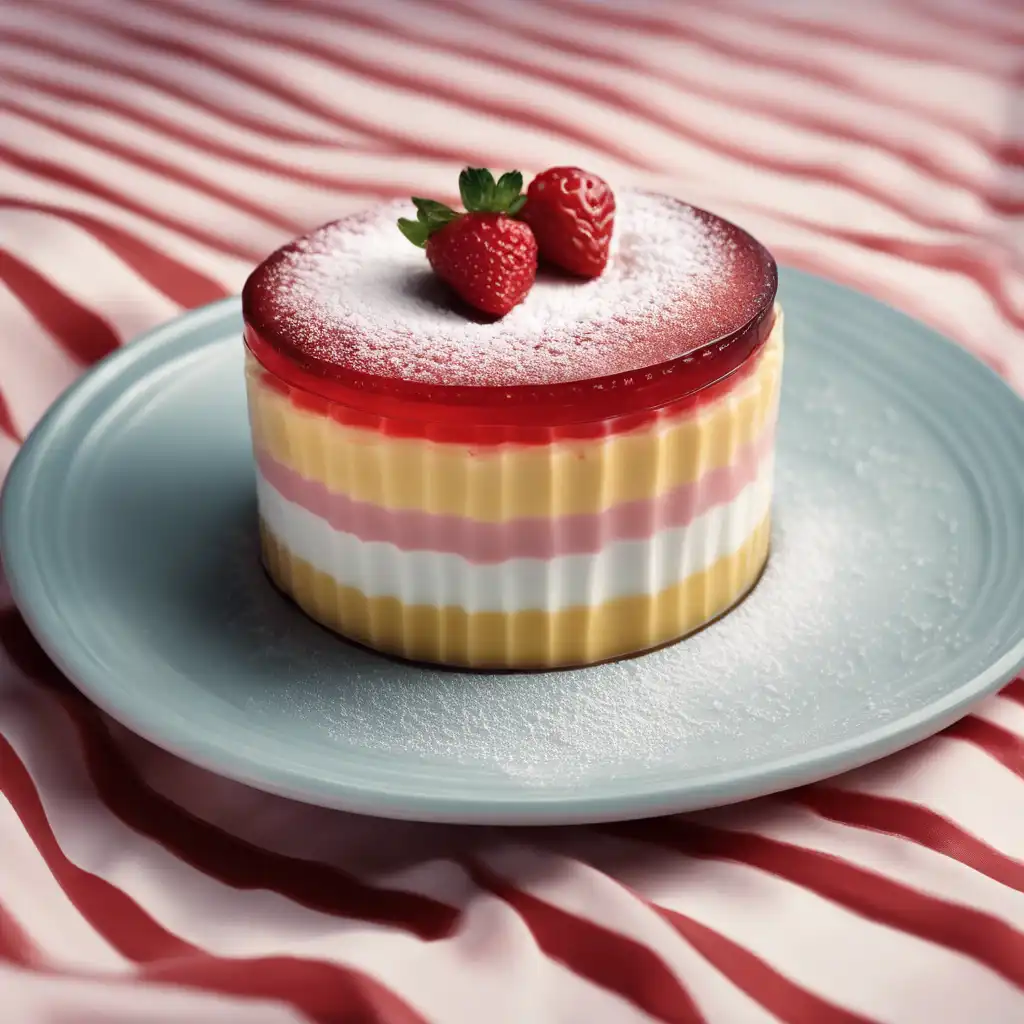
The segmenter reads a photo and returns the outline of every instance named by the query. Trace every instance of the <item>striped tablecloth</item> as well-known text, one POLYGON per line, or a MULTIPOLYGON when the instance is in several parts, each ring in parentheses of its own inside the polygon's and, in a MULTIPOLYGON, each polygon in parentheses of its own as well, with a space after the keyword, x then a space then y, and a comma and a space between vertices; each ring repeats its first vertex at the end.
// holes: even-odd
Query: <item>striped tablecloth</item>
MULTIPOLYGON (((448 195, 464 162, 529 171, 572 161, 624 182, 670 191, 743 222, 788 262, 867 290, 949 333, 1024 388, 1024 14, 1022 0, 703 0, 78 0, 0 0, 0 455, 6 468, 19 442, 53 398, 96 358, 184 309, 238 290, 252 264, 291 235, 386 195, 448 195)), ((7 600, 0 617, 0 1020, 14 1024, 377 1022, 381 1024, 709 1024, 1024 1021, 1024 680, 944 734, 902 755, 826 784, 718 812, 603 829, 471 830, 362 820, 265 796, 180 763, 107 722, 46 662, 7 600)))

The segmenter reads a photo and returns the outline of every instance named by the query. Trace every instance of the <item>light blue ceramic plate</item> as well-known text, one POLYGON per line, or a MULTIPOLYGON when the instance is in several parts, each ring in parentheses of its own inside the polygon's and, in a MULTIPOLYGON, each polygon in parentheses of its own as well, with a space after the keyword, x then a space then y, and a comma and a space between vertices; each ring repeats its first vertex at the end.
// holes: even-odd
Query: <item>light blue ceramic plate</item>
POLYGON ((69 391, 29 439, 11 471, 3 500, 2 549, 14 595, 38 640, 69 677, 102 708, 145 737, 193 762, 264 789, 317 803, 378 815, 459 822, 560 823, 645 816, 731 802, 828 776, 897 750, 946 726, 1011 677, 1024 660, 1024 405, 992 372, 925 327, 870 299, 791 270, 782 276, 788 335, 772 561, 760 585, 744 604, 711 628, 675 647, 620 664, 560 673, 480 676, 403 666, 348 646, 306 619, 270 586, 258 563, 253 471, 244 402, 239 307, 233 299, 190 313, 112 356, 69 391))

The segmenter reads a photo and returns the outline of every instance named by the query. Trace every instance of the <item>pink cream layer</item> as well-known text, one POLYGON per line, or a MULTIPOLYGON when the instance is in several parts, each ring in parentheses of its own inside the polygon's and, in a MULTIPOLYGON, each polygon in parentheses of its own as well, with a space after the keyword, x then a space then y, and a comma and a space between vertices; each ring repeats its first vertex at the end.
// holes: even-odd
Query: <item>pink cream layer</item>
POLYGON ((475 564, 495 563, 514 558, 548 559, 571 554, 592 554, 614 541, 646 539, 660 531, 684 526, 712 508, 730 502, 755 480, 762 465, 772 452, 774 430, 770 426, 752 443, 741 447, 731 465, 710 469, 699 478, 653 498, 624 502, 599 513, 568 515, 555 518, 522 518, 499 522, 486 522, 459 516, 433 514, 415 510, 389 509, 330 491, 323 483, 310 480, 261 451, 257 453, 258 469, 264 480, 286 499, 328 522, 334 529, 354 536, 362 541, 389 543, 404 551, 420 550, 456 554, 475 564))

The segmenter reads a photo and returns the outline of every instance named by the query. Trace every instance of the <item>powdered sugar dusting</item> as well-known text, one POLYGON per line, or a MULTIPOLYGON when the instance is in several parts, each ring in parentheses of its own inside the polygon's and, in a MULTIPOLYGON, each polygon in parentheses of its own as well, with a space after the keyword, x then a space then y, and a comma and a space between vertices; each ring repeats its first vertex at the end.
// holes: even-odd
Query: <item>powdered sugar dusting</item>
POLYGON ((246 288, 247 315, 261 336, 308 361, 412 381, 458 385, 550 384, 626 372, 672 359, 742 327, 772 298, 774 275, 766 251, 733 225, 668 197, 628 192, 619 195, 612 258, 602 277, 585 282, 542 272, 526 301, 498 322, 476 320, 431 273, 424 254, 401 235, 394 222, 409 211, 409 203, 390 203, 323 227, 275 254, 254 274, 246 288))

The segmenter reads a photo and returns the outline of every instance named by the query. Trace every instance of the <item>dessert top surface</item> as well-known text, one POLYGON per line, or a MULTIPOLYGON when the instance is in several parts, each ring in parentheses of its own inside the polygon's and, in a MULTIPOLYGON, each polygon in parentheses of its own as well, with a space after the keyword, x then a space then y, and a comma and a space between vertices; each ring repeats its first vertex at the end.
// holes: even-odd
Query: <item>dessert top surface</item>
POLYGON ((396 227, 396 218, 409 213, 409 202, 387 203, 320 228, 275 252, 251 274, 243 293, 244 319, 263 341, 307 371, 329 377, 338 370, 429 385, 498 387, 559 384, 630 372, 678 358, 739 331, 774 304, 777 272, 770 254, 748 234, 725 220, 666 196, 620 191, 611 261, 601 277, 583 282, 541 270, 527 299, 499 321, 488 321, 462 306, 433 275, 422 251, 409 244, 396 227))

